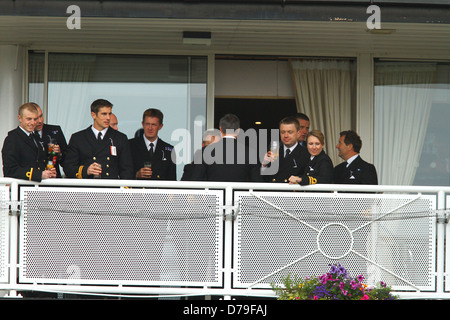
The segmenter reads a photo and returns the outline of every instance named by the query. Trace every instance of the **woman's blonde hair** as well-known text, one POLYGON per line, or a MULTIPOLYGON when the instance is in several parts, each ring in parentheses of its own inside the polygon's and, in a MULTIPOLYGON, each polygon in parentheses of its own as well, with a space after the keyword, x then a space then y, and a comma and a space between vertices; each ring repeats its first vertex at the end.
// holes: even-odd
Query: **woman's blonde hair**
POLYGON ((324 145, 324 136, 322 132, 318 130, 312 130, 307 134, 306 141, 308 141, 308 138, 311 136, 313 136, 317 138, 322 145, 324 145))

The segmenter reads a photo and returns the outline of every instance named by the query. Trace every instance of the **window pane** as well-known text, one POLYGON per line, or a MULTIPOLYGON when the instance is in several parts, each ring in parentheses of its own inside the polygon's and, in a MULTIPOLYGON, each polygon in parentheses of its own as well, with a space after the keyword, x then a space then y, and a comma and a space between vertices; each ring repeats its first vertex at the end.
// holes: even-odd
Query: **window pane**
MULTIPOLYGON (((118 118, 120 131, 132 138, 141 126, 143 112, 148 108, 159 108, 164 114, 164 126, 160 133, 160 138, 176 146, 179 142, 179 136, 172 137, 172 133, 179 128, 193 132, 195 119, 206 119, 206 57, 166 56, 100 55, 92 54, 49 54, 48 113, 48 123, 60 124, 68 141, 72 134, 91 125, 90 104, 95 100, 100 98, 109 100, 114 106, 112 111, 118 118)), ((183 166, 183 162, 178 166, 177 179, 181 177, 183 166)))
POLYGON ((378 171, 381 184, 404 185, 450 185, 450 128, 447 123, 450 116, 450 70, 449 65, 437 63, 381 62, 376 62, 376 68, 374 109, 375 126, 374 138, 375 164, 378 171))
POLYGON ((44 104, 44 81, 45 59, 45 53, 40 53, 30 52, 29 57, 28 80, 28 97, 29 95, 28 101, 37 103, 38 105, 43 106, 44 104))

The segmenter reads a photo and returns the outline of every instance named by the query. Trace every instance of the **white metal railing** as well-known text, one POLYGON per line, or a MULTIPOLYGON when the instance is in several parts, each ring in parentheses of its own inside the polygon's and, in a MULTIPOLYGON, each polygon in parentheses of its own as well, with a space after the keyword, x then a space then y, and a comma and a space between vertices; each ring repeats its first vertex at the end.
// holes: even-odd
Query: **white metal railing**
POLYGON ((320 185, 306 186, 264 183, 234 183, 163 181, 54 179, 36 183, 6 178, 0 180, 4 192, 0 226, 2 237, 0 252, 0 287, 9 296, 15 296, 22 291, 68 292, 101 295, 177 296, 204 295, 273 297, 270 284, 289 271, 307 275, 323 272, 324 264, 335 261, 346 263, 348 269, 365 274, 373 281, 387 278, 401 298, 450 298, 447 273, 449 245, 445 244, 450 203, 450 187, 320 185), (340 241, 340 246, 327 246, 332 241, 340 241), (335 211, 333 216, 329 216, 330 202, 335 211), (282 237, 290 232, 291 237, 282 237))
POLYGON ((6 186, 0 186, 0 282, 4 282, 8 281, 8 266, 9 244, 9 221, 8 217, 9 215, 10 197, 9 188, 6 186))

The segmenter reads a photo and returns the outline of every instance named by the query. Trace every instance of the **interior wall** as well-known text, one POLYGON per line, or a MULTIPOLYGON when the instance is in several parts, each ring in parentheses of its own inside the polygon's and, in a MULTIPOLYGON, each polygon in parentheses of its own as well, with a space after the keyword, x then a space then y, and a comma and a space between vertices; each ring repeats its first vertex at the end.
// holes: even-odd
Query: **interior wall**
POLYGON ((227 60, 217 59, 215 65, 215 97, 267 97, 294 98, 295 96, 290 69, 288 61, 270 60, 227 60))

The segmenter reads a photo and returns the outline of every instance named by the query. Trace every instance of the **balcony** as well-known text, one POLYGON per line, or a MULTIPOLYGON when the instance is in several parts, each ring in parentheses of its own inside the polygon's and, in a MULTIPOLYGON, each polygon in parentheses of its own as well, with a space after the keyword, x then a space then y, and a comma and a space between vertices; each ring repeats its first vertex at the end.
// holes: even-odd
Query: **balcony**
POLYGON ((7 178, 0 180, 1 217, 0 262, 0 289, 6 297, 16 297, 29 291, 116 297, 171 297, 212 296, 226 300, 236 297, 275 298, 270 285, 289 273, 305 276, 325 273, 330 263, 342 263, 352 275, 364 274, 368 285, 381 280, 389 284, 401 299, 450 299, 450 288, 446 277, 449 255, 447 241, 450 194, 450 187, 371 186, 317 185, 303 187, 298 185, 164 181, 159 182, 55 179, 38 184, 7 178))

